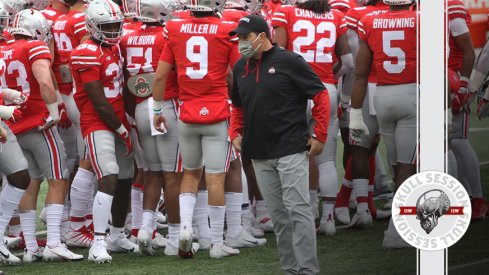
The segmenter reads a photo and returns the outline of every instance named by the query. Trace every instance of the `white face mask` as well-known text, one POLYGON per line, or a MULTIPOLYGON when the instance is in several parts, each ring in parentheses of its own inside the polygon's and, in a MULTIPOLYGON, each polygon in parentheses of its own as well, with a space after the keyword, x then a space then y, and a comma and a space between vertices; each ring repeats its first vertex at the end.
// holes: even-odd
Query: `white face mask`
POLYGON ((245 40, 240 40, 238 46, 239 51, 243 58, 248 59, 252 57, 259 49, 261 47, 262 43, 260 43, 254 50, 252 47, 252 43, 253 43, 258 40, 258 38, 261 36, 259 35, 254 39, 256 40, 250 41, 252 42, 245 40))

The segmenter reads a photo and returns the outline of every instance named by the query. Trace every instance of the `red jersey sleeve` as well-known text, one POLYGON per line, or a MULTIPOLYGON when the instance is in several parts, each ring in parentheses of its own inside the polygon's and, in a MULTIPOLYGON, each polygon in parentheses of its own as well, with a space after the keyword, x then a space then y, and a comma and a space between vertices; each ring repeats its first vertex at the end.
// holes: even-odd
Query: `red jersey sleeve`
POLYGON ((28 56, 30 62, 32 63, 37 60, 42 59, 48 59, 49 61, 53 60, 49 49, 45 43, 41 41, 31 41, 32 45, 29 51, 28 56))
POLYGON ((74 15, 72 20, 74 21, 72 25, 73 27, 73 32, 78 41, 82 41, 81 40, 84 36, 88 34, 88 32, 86 28, 85 16, 84 13, 81 13, 74 15))
POLYGON ((368 26, 366 29, 365 24, 369 24, 365 22, 367 20, 363 20, 359 22, 358 23, 358 32, 359 38, 365 41, 367 41, 367 36, 368 26))
POLYGON ((272 26, 274 27, 278 27, 287 28, 288 22, 288 12, 287 8, 291 6, 280 6, 275 12, 272 17, 272 26))
POLYGON ((459 0, 449 0, 447 4, 447 8, 449 21, 459 18, 465 20, 467 20, 468 16, 469 16, 467 12, 463 2, 459 0))
POLYGON ((76 72, 79 74, 81 82, 84 84, 95 81, 100 81, 100 72, 101 64, 97 57, 92 54, 88 53, 88 54, 82 51, 74 52, 71 56, 71 65, 72 71, 76 72))
POLYGON ((173 52, 170 46, 169 47, 169 43, 165 43, 165 46, 163 50, 159 60, 170 64, 173 65, 175 65, 175 60, 173 52))

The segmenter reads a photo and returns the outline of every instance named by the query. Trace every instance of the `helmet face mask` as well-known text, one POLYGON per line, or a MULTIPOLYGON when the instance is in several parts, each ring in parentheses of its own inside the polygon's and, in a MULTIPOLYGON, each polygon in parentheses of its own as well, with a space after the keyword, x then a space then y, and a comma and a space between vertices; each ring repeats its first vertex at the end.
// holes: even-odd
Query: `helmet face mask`
POLYGON ((104 44, 113 45, 118 44, 122 35, 123 16, 121 10, 116 4, 109 0, 96 0, 91 2, 85 11, 85 18, 87 29, 92 38, 104 44))
POLYGON ((125 18, 126 17, 130 18, 134 18, 136 15, 136 9, 137 1, 135 0, 122 0, 122 5, 125 18))

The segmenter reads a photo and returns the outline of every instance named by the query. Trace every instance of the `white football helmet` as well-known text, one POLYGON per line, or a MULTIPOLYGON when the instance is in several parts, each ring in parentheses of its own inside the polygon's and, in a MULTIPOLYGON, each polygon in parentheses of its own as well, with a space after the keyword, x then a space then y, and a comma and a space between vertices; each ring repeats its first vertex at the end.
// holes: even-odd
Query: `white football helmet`
POLYGON ((262 6, 262 1, 260 0, 244 0, 244 1, 246 4, 244 8, 245 8, 245 10, 253 14, 258 14, 261 12, 262 6))
POLYGON ((384 4, 389 5, 395 6, 396 5, 410 5, 414 3, 414 0, 383 0, 384 4))
POLYGON ((135 0, 122 0, 122 5, 125 18, 126 17, 130 18, 134 18, 136 15, 136 9, 137 1, 135 0))
POLYGON ((38 11, 33 9, 27 9, 21 11, 17 13, 14 19, 12 27, 9 32, 13 35, 22 35, 30 37, 35 40, 40 40, 49 43, 52 37, 49 24, 45 17, 38 11))
POLYGON ((176 0, 139 0, 136 9, 136 18, 143 22, 157 22, 163 25, 169 20, 173 18, 173 12, 179 9, 179 2, 176 0))
POLYGON ((92 38, 104 43, 111 45, 118 44, 122 35, 123 15, 119 7, 113 2, 109 0, 93 0, 88 6, 85 11, 85 15, 86 27, 92 38))
POLYGON ((223 9, 225 8, 226 0, 188 0, 186 6, 188 10, 195 12, 213 12, 219 16, 223 15, 222 14, 223 9))
POLYGON ((27 8, 28 8, 29 4, 26 0, 4 0, 4 4, 6 9, 9 13, 12 19, 17 13, 27 8))
POLYGON ((225 8, 228 9, 243 9, 245 8, 246 4, 245 0, 227 0, 225 4, 225 8))
POLYGON ((0 38, 3 38, 3 31, 4 29, 9 27, 10 14, 9 13, 6 9, 4 4, 0 0, 0 38))
POLYGON ((48 7, 51 3, 51 0, 30 0, 32 4, 32 7, 37 10, 43 10, 48 7))

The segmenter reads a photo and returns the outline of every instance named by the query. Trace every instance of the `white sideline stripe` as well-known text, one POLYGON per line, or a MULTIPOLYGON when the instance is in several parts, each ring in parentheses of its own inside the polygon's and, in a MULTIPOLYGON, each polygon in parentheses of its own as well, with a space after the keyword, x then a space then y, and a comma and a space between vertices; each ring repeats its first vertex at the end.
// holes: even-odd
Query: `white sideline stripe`
POLYGON ((472 266, 480 265, 485 263, 489 263, 489 258, 485 259, 468 263, 454 266, 448 268, 448 271, 452 271, 460 269, 463 269, 472 266))
POLYGON ((489 127, 485 127, 481 128, 469 128, 469 132, 480 132, 489 131, 489 127))

